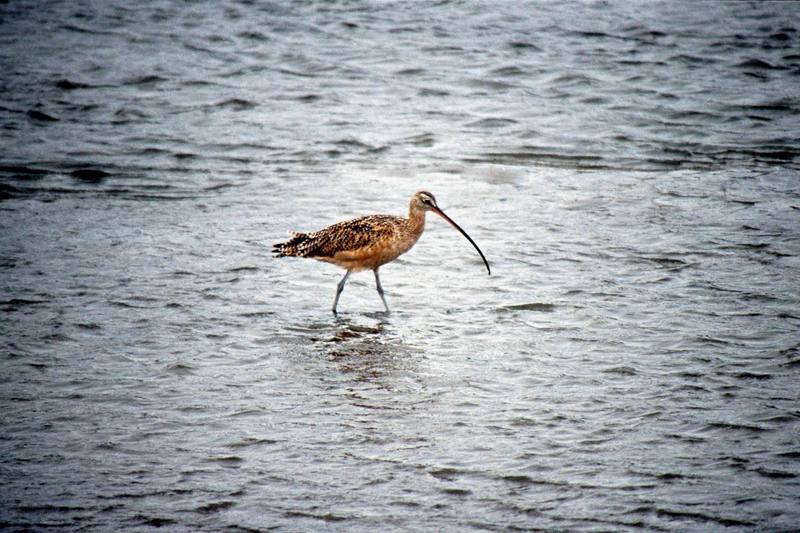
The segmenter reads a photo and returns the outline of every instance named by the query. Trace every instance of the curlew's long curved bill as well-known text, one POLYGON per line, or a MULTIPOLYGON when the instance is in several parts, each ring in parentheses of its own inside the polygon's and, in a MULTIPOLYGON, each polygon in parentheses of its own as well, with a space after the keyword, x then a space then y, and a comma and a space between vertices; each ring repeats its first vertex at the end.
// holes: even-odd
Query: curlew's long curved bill
POLYGON ((455 222, 442 211, 437 208, 433 208, 432 210, 448 222, 454 227, 473 245, 480 255, 486 266, 488 274, 491 275, 490 267, 488 262, 484 255, 478 246, 468 234, 455 222))

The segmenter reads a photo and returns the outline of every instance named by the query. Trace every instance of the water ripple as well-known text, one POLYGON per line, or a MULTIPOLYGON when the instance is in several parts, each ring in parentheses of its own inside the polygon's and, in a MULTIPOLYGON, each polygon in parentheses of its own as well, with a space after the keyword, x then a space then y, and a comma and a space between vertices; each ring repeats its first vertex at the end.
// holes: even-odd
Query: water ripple
POLYGON ((797 384, 800 370, 797 139, 798 14, 792 3, 563 3, 479 5, 475 4, 175 3, 129 6, 115 1, 86 5, 2 3, 0 139, 0 314, 0 400, 2 404, 0 526, 9 529, 342 530, 701 530, 791 530, 798 522, 797 384), (493 264, 489 278, 463 238, 431 213, 423 237, 407 255, 380 270, 392 314, 384 314, 370 272, 352 275, 335 318, 328 311, 341 272, 328 264, 270 257, 269 246, 290 231, 312 231, 338 220, 370 213, 406 214, 412 192, 433 190, 444 210, 468 230, 493 264))

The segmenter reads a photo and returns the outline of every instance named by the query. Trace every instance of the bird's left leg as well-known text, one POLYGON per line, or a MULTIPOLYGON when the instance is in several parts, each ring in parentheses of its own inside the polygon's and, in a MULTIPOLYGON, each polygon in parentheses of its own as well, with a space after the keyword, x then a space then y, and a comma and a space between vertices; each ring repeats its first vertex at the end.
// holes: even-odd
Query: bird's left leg
POLYGON ((337 285, 337 289, 332 309, 333 314, 336 315, 337 313, 337 305, 341 294, 344 288, 346 282, 351 273, 348 269, 344 276, 341 280, 337 285))
POLYGON ((377 267, 374 272, 376 283, 377 291, 380 296, 385 307, 387 313, 391 312, 390 311, 384 296, 384 291, 381 285, 377 267))

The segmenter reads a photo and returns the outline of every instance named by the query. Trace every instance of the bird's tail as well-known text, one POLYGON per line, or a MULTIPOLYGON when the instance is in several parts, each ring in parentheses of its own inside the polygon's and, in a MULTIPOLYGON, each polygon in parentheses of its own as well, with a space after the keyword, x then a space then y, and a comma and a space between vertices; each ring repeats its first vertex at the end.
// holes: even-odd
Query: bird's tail
POLYGON ((290 239, 284 242, 274 244, 272 251, 275 255, 275 257, 280 257, 291 256, 302 257, 306 255, 310 238, 308 234, 292 232, 290 239))

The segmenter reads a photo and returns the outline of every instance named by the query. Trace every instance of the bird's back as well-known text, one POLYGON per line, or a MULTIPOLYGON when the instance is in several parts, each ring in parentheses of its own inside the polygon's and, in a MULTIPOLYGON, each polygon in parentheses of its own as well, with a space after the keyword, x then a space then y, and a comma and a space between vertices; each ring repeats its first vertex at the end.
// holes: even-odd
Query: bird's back
POLYGON ((336 264, 351 271, 374 269, 392 260, 412 247, 419 235, 412 235, 408 230, 407 219, 390 215, 370 215, 337 223, 312 233, 294 233, 288 241, 276 244, 273 250, 278 257, 287 256, 308 257, 336 264))

